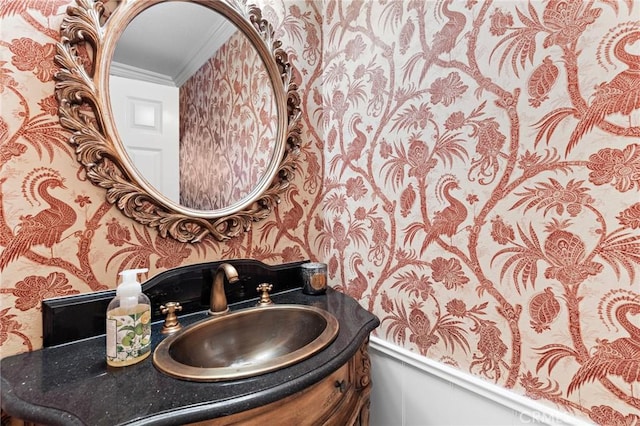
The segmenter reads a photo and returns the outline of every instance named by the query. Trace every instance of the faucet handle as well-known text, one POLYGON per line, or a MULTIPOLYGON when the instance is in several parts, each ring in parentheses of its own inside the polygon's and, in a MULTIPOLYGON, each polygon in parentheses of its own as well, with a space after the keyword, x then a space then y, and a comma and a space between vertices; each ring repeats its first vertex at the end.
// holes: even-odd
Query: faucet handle
POLYGON ((160 313, 167 315, 164 322, 163 327, 161 331, 162 334, 171 334, 181 329, 182 327, 178 320, 176 313, 182 310, 182 307, 179 302, 167 302, 166 304, 160 306, 160 313))
POLYGON ((266 283, 261 283, 263 284, 259 284, 256 290, 261 293, 260 298, 260 299, 257 304, 257 306, 265 306, 273 304, 273 303, 270 297, 269 293, 273 288, 272 284, 266 283))

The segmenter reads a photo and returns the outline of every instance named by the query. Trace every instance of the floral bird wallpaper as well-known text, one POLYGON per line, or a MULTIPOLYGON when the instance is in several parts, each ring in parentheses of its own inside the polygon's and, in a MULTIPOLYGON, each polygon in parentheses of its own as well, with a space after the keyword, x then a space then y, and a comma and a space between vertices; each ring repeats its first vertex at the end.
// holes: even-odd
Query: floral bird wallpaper
POLYGON ((41 348, 40 302, 43 298, 115 288, 117 272, 129 267, 150 267, 149 276, 170 267, 215 259, 249 257, 272 264, 308 258, 328 262, 331 286, 352 296, 381 319, 377 337, 600 425, 630 425, 640 421, 640 25, 638 0, 545 1, 433 0, 266 0, 259 2, 294 63, 304 109, 301 163, 295 181, 273 215, 242 236, 225 243, 184 244, 161 238, 155 231, 128 220, 104 200, 104 193, 86 181, 56 117, 53 56, 67 0, 3 2, 0 6, 1 31, 0 212, 1 273, 0 346, 3 355, 41 348))
POLYGON ((272 86, 264 62, 247 37, 237 30, 204 65, 181 86, 179 91, 180 131, 180 169, 190 171, 180 174, 180 204, 202 210, 208 210, 224 208, 238 202, 249 194, 263 176, 272 157, 273 143, 277 135, 277 115, 272 86))

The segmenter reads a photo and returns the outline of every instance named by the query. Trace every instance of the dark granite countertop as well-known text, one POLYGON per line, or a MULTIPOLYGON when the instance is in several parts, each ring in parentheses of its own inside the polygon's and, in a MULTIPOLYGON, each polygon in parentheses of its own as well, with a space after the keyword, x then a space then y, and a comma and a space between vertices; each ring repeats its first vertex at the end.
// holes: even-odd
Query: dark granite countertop
MULTIPOLYGON (((331 289, 321 296, 304 295, 299 288, 272 295, 274 303, 313 305, 327 310, 340 321, 339 334, 332 344, 311 358, 275 372, 240 380, 212 383, 199 383, 174 379, 160 372, 153 366, 151 356, 139 364, 121 368, 107 367, 105 359, 105 335, 4 358, 0 369, 2 407, 8 414, 24 420, 50 425, 169 425, 195 422, 236 413, 273 402, 295 393, 319 381, 337 369, 353 356, 361 344, 379 324, 379 320, 363 308, 352 298, 331 289)), ((178 317, 184 326, 208 317, 203 311, 178 317)), ((161 322, 153 324, 153 350, 164 337, 160 332, 161 322)), ((255 304, 254 300, 230 305, 232 311, 248 307, 255 304)))

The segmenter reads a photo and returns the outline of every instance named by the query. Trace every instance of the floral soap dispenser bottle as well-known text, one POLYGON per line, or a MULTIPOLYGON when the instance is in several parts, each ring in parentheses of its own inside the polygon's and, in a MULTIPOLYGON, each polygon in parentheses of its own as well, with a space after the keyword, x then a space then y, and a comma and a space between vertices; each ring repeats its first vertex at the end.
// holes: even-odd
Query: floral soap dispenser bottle
POLYGON ((142 291, 141 283, 137 281, 137 275, 148 271, 148 269, 132 269, 121 271, 122 280, 116 291, 116 297, 108 304, 106 319, 106 359, 108 365, 116 367, 131 365, 141 361, 149 356, 151 351, 151 304, 149 299, 142 291))

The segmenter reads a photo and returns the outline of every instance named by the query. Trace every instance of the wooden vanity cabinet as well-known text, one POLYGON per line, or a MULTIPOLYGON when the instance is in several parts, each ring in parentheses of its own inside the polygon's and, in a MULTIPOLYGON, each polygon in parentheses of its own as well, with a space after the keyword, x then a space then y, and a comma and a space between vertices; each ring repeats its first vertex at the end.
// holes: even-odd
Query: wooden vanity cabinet
POLYGON ((276 402, 235 414, 202 422, 192 423, 191 426, 217 426, 228 425, 261 426, 267 424, 277 424, 283 426, 321 425, 334 426, 366 426, 369 422, 369 400, 371 391, 370 376, 370 363, 367 340, 350 360, 324 379, 304 390, 276 402))
POLYGON ((21 420, 11 416, 3 412, 2 411, 1 418, 1 425, 4 426, 42 426, 35 423, 30 422, 21 420))

